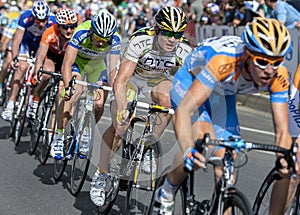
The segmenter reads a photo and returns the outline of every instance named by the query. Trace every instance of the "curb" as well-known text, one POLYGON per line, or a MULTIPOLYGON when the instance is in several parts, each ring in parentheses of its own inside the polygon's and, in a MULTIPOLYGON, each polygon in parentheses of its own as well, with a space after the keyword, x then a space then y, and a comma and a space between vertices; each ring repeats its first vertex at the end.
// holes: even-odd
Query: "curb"
POLYGON ((241 105, 244 106, 261 111, 271 113, 270 100, 268 95, 256 94, 241 94, 237 95, 237 105, 241 105))

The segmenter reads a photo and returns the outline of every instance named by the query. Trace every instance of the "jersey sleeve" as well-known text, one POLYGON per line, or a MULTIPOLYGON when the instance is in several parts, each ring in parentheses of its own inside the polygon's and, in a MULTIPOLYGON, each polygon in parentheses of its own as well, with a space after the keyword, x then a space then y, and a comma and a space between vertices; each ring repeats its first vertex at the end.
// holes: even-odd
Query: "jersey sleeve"
POLYGON ((40 44, 43 44, 49 46, 49 45, 55 38, 54 26, 51 27, 45 30, 42 36, 40 44))
POLYGON ((270 87, 270 100, 271 102, 286 103, 288 100, 288 93, 290 82, 288 72, 286 67, 284 66, 280 66, 277 71, 277 74, 273 81, 271 82, 270 87))
POLYGON ((121 51, 121 36, 117 33, 116 32, 113 36, 112 40, 111 51, 110 49, 110 54, 115 55, 120 55, 121 51))
POLYGON ((26 11, 20 15, 19 21, 18 22, 18 26, 17 28, 21 30, 25 30, 25 29, 28 25, 29 21, 30 22, 32 14, 30 10, 28 10, 26 11))

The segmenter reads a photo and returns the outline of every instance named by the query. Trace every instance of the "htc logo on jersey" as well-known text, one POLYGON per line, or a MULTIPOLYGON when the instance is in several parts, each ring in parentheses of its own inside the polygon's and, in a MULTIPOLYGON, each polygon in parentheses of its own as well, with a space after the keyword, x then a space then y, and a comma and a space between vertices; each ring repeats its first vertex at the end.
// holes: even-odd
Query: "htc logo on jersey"
POLYGON ((174 66, 175 66, 175 62, 170 61, 163 59, 154 58, 150 56, 144 59, 144 65, 142 66, 146 67, 150 67, 148 68, 152 69, 150 68, 155 69, 156 67, 161 68, 170 68, 174 66))

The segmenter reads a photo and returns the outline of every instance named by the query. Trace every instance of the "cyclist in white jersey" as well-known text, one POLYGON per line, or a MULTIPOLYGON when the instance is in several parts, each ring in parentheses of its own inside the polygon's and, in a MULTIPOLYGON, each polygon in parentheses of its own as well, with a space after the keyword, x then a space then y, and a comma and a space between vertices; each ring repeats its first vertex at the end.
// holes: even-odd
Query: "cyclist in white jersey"
MULTIPOLYGON (((173 212, 175 192, 187 175, 183 167, 193 170, 205 167, 205 157, 194 148, 194 141, 203 137, 204 133, 210 133, 213 138, 229 139, 229 137, 240 138, 240 132, 236 108, 236 94, 253 93, 265 90, 270 91, 270 99, 277 145, 290 149, 292 141, 288 129, 288 93, 289 83, 288 72, 283 62, 291 46, 291 39, 287 28, 277 20, 271 19, 258 18, 246 26, 241 37, 227 36, 211 38, 204 41, 187 56, 185 61, 174 77, 171 90, 171 100, 175 113, 174 121, 175 133, 182 149, 176 154, 172 164, 171 170, 163 184, 156 192, 153 214, 160 214, 164 212, 169 215, 173 212)), ((289 178, 285 176, 283 180, 277 181, 273 193, 270 214, 283 214, 286 199, 285 192, 290 183, 289 178), (282 199, 275 199, 278 195, 282 199)), ((287 162, 283 159, 279 160, 283 168, 279 169, 282 174, 287 176, 289 172, 287 162)), ((222 167, 215 167, 215 177, 217 182, 222 173, 222 167)), ((223 157, 224 149, 216 148, 213 156, 223 157)))
MULTIPOLYGON (((107 173, 108 169, 110 156, 118 149, 122 132, 126 130, 127 125, 121 124, 127 119, 127 107, 128 99, 125 95, 129 94, 126 88, 134 89, 133 91, 143 94, 149 102, 158 104, 167 107, 171 107, 170 99, 169 95, 171 83, 171 77, 168 71, 176 66, 180 66, 187 55, 192 49, 188 42, 183 36, 187 21, 184 13, 181 9, 173 7, 164 7, 155 15, 156 26, 143 28, 136 32, 130 37, 118 72, 113 85, 114 87, 115 99, 111 105, 112 124, 105 132, 102 139, 99 164, 94 177, 90 193, 91 198, 94 203, 99 206, 105 204, 106 195, 105 190, 111 190, 106 188, 106 180, 110 178, 107 173), (117 114, 120 121, 116 122, 117 114)), ((160 126, 154 129, 154 134, 158 139, 170 120, 170 116, 166 115, 160 115, 161 121, 160 126)), ((146 172, 147 161, 144 169, 146 172)))

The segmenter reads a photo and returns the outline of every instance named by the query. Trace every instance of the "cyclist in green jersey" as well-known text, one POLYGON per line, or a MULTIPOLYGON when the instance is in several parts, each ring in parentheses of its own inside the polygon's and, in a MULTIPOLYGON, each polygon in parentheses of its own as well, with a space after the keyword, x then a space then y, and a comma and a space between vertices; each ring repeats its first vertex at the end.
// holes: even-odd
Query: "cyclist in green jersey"
MULTIPOLYGON (((79 81, 80 80, 84 79, 85 74, 87 74, 88 82, 110 85, 108 75, 113 78, 117 67, 116 66, 120 60, 121 42, 120 35, 116 32, 117 28, 117 22, 113 15, 109 13, 106 9, 102 9, 98 13, 92 20, 85 21, 81 25, 77 27, 70 41, 66 51, 62 67, 63 82, 66 89, 68 89, 69 82, 74 74, 79 81), (109 54, 109 67, 108 69, 106 59, 109 54)), ((65 90, 63 113, 61 110, 59 113, 58 119, 64 121, 58 125, 56 135, 52 144, 51 145, 51 156, 58 160, 63 158, 63 130, 68 120, 70 119, 72 107, 76 99, 76 95, 71 98, 68 90, 65 90)), ((103 114, 104 106, 107 96, 107 92, 100 90, 96 93, 100 96, 94 102, 96 123, 98 122, 103 114)), ((75 93, 79 94, 80 90, 75 88, 75 93)))

